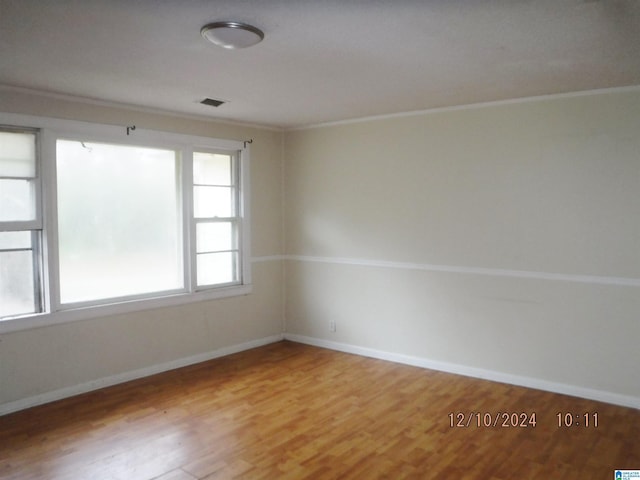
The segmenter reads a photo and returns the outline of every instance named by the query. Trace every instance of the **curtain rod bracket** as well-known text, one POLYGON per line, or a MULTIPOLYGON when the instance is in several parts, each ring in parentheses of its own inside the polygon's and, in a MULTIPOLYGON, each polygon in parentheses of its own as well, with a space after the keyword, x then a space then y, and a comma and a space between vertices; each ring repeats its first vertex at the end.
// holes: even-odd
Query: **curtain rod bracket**
POLYGON ((127 126, 126 129, 126 134, 129 135, 130 135, 130 131, 134 131, 136 130, 136 126, 134 125, 130 126, 127 126))
POLYGON ((244 143, 244 147, 246 150, 247 144, 251 144, 253 143, 253 139, 249 139, 251 140, 246 140, 242 143, 244 143))

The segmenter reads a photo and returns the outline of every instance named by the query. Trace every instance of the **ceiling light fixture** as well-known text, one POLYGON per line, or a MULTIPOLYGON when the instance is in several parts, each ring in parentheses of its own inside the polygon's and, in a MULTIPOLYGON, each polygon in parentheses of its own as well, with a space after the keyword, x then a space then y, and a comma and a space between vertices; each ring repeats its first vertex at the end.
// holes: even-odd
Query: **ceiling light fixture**
POLYGON ((218 22, 205 25, 201 30, 201 35, 212 43, 227 49, 236 49, 250 47, 260 42, 264 37, 264 33, 259 29, 251 25, 237 22, 218 22))

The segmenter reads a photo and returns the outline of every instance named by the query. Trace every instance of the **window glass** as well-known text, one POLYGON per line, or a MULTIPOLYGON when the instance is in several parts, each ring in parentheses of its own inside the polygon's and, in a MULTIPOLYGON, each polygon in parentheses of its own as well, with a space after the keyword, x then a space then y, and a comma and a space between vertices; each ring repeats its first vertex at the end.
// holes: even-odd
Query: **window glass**
POLYGON ((237 254, 233 252, 223 252, 219 253, 197 254, 197 282, 199 286, 229 283, 236 281, 236 262, 237 254))
POLYGON ((35 219, 34 183, 33 180, 21 179, 12 179, 0 178, 0 221, 27 221, 35 219))
POLYGON ((193 161, 194 184, 215 185, 227 186, 231 185, 232 179, 232 172, 231 165, 232 157, 228 155, 208 153, 194 152, 193 161))
POLYGON ((216 217, 225 218, 233 216, 233 189, 228 187, 196 186, 194 189, 194 214, 196 218, 214 218, 216 217))
POLYGON ((18 249, 31 248, 31 231, 14 231, 12 232, 0 232, 0 250, 11 249, 18 249))
POLYGON ((62 304, 159 292, 183 287, 181 247, 182 243, 176 151, 64 140, 57 140, 57 178, 60 292, 62 304))
POLYGON ((27 178, 35 178, 36 149, 36 137, 35 133, 0 131, 0 177, 27 178))
POLYGON ((34 286, 35 282, 34 275, 33 252, 30 231, 19 232, 0 232, 0 317, 32 313, 36 312, 36 303, 34 286))
POLYGON ((230 222, 212 222, 210 223, 199 223, 196 225, 197 247, 197 253, 221 251, 235 249, 232 225, 230 222))

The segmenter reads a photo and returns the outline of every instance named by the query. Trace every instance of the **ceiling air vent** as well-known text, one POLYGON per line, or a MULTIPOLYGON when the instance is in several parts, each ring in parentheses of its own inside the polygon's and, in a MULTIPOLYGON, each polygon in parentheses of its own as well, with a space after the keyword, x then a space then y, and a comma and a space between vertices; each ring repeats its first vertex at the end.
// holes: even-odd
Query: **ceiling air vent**
POLYGON ((202 104, 211 106, 216 107, 218 107, 226 102, 223 101, 209 98, 206 98, 200 102, 202 104))

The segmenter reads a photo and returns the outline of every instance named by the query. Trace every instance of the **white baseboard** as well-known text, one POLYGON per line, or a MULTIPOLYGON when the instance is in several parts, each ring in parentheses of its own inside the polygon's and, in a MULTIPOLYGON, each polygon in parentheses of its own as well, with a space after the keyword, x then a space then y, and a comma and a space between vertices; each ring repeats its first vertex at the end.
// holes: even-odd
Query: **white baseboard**
POLYGON ((229 355, 280 341, 285 337, 279 334, 239 344, 233 345, 172 361, 114 375, 33 396, 4 404, 0 404, 0 416, 17 411, 84 393, 125 382, 190 365, 229 355))
POLYGON ((552 382, 535 378, 514 375, 456 364, 389 352, 311 337, 287 333, 282 335, 275 335, 210 351, 196 355, 111 376, 33 396, 0 405, 0 416, 28 408, 144 377, 225 356, 277 342, 283 339, 291 341, 358 355, 445 372, 552 392, 633 408, 640 409, 640 398, 603 391, 552 382))
POLYGON ((429 369, 509 384, 577 397, 633 408, 640 409, 640 398, 576 386, 558 383, 535 378, 509 374, 496 371, 482 369, 456 364, 384 351, 317 338, 285 333, 283 338, 286 340, 353 354, 429 369))

